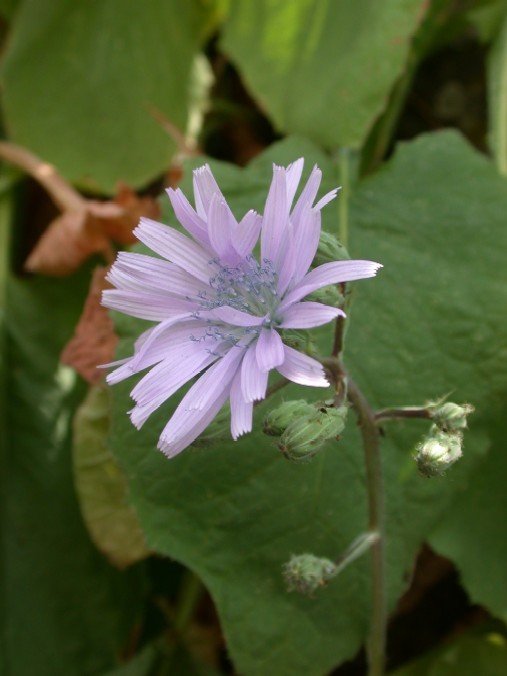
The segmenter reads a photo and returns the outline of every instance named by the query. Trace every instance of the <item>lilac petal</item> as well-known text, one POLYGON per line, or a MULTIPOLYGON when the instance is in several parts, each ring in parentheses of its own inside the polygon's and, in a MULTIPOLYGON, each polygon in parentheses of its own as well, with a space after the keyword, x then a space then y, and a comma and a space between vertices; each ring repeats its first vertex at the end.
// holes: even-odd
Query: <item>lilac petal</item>
POLYGON ((322 325, 331 321, 340 315, 345 316, 343 310, 325 305, 317 302, 308 301, 304 301, 292 305, 285 311, 282 323, 280 324, 280 328, 285 329, 306 329, 322 325))
POLYGON ((233 308, 229 306, 223 306, 207 311, 200 311, 198 316, 203 319, 215 319, 235 326, 248 327, 261 325, 265 321, 264 317, 255 316, 250 314, 233 308))
MULTIPOLYGON (((217 395, 215 399, 208 408, 196 411, 183 408, 187 403, 187 396, 191 395, 193 388, 191 388, 178 407, 163 431, 159 439, 158 447, 168 458, 172 458, 188 447, 205 429, 212 421, 219 412, 226 400, 229 394, 229 385, 226 385, 217 395)), ((194 386, 198 386, 199 380, 194 386)), ((205 376, 201 376, 200 380, 205 376)))
POLYGON ((210 241, 213 249, 224 262, 230 262, 226 259, 235 253, 232 247, 231 237, 233 229, 237 225, 224 199, 219 198, 215 193, 210 202, 208 217, 208 229, 210 241))
POLYGON ((286 229, 282 251, 283 255, 280 261, 277 261, 278 276, 277 287, 278 296, 282 297, 288 287, 292 282, 295 273, 297 260, 295 249, 295 244, 294 240, 293 227, 289 219, 286 223, 286 229))
POLYGON ((312 206, 320 186, 322 175, 321 170, 315 165, 309 178, 291 214, 292 221, 297 232, 297 230, 302 213, 304 210, 312 206))
POLYGON ((270 188, 265 207, 261 235, 261 256, 263 260, 268 260, 274 263, 277 259, 283 238, 288 216, 287 194, 285 168, 274 165, 273 170, 273 177, 270 188))
POLYGON ((161 321, 169 318, 175 315, 180 315, 185 312, 189 315, 195 310, 196 305, 195 301, 178 298, 173 297, 167 294, 158 294, 152 291, 139 291, 116 289, 106 289, 102 295, 102 305, 106 307, 134 317, 151 321, 161 321))
POLYGON ((200 217, 206 221, 208 216, 210 205, 213 197, 215 196, 224 201, 224 197, 214 177, 208 164, 193 170, 193 186, 197 212, 200 217))
POLYGON ((204 367, 199 366, 211 357, 211 361, 216 361, 219 355, 211 355, 201 343, 189 341, 172 350, 164 359, 150 370, 136 385, 130 393, 131 398, 139 405, 143 405, 162 394, 167 390, 172 394, 204 367))
POLYGON ((214 399, 218 390, 222 387, 222 383, 217 381, 231 382, 246 351, 242 347, 232 346, 229 350, 213 367, 206 372, 206 376, 212 371, 214 374, 213 378, 208 375, 206 388, 203 383, 199 390, 194 390, 195 386, 193 387, 194 395, 191 401, 187 404, 187 408, 191 409, 198 410, 208 407, 214 399))
POLYGON ((182 353, 179 361, 173 359, 162 362, 153 368, 136 386, 130 395, 136 401, 136 405, 130 413, 132 423, 139 429, 153 412, 189 380, 215 361, 219 357, 206 353, 201 347, 201 353, 182 353))
POLYGON ((207 328, 206 324, 193 319, 186 321, 178 319, 176 324, 172 323, 168 326, 165 326, 160 330, 158 325, 146 332, 136 341, 134 353, 136 372, 141 371, 165 359, 175 351, 182 347, 199 341, 192 338, 195 333, 205 334, 207 328), (144 336, 146 336, 145 340, 141 341, 144 336))
POLYGON ((201 282, 178 266, 165 260, 142 254, 122 251, 117 254, 117 259, 105 278, 116 287, 124 289, 165 291, 188 298, 188 296, 197 296, 209 289, 209 285, 201 282))
POLYGON ((235 441, 238 437, 252 430, 253 414, 253 403, 245 401, 242 393, 241 380, 241 371, 238 371, 232 383, 230 394, 231 422, 231 435, 235 441))
POLYGON ((287 166, 286 171, 287 202, 290 208, 299 184, 304 166, 304 158, 300 158, 293 163, 287 166))
POLYGON ((146 361, 154 344, 160 336, 170 328, 182 321, 188 320, 189 316, 185 314, 183 315, 177 315, 159 323, 157 326, 153 327, 149 334, 138 348, 136 344, 136 352, 131 361, 130 366, 133 372, 136 372, 147 366, 146 361))
POLYGON ((230 393, 231 382, 237 370, 238 363, 244 353, 241 349, 232 348, 228 354, 232 353, 237 362, 225 361, 224 357, 211 366, 190 389, 182 400, 160 436, 158 448, 169 457, 173 457, 193 442, 209 424, 217 414, 226 400, 230 393), (205 401, 206 405, 196 409, 195 401, 205 401))
POLYGON ((341 261, 326 263, 309 272, 300 282, 284 299, 282 306, 280 306, 280 312, 284 312, 287 307, 291 304, 298 301, 314 291, 329 285, 344 282, 367 278, 375 276, 382 265, 371 261, 359 260, 347 260, 341 261))
POLYGON ((304 276, 307 272, 313 260, 319 244, 321 229, 321 217, 320 212, 310 207, 308 207, 301 212, 300 222, 295 234, 295 263, 294 274, 292 278, 292 286, 298 283, 304 276))
POLYGON ((336 198, 338 191, 342 188, 337 187, 322 197, 317 203, 314 208, 319 211, 331 201, 336 198))
POLYGON ((285 360, 277 369, 281 375, 295 383, 307 386, 324 387, 329 387, 329 383, 326 378, 324 370, 322 366, 318 361, 286 345, 284 346, 285 356, 285 360))
POLYGON ((276 330, 272 329, 262 329, 256 344, 256 357, 259 368, 262 372, 267 372, 283 363, 284 357, 284 346, 280 336, 276 330))
MULTIPOLYGON (((166 348, 167 336, 177 328, 171 325, 175 322, 171 320, 168 328, 164 326, 161 330, 159 325, 153 327, 142 333, 136 341, 134 347, 134 355, 125 359, 114 362, 106 366, 112 366, 119 365, 119 367, 109 374, 106 378, 106 382, 111 385, 120 382, 138 372, 159 362, 167 356, 167 350, 171 349, 172 345, 170 343, 166 348), (136 368, 131 367, 134 360, 134 364, 136 368)), ((191 331, 187 329, 190 322, 183 322, 182 325, 187 327, 185 341, 188 341, 188 336, 191 331)))
POLYGON ((175 190, 170 187, 167 192, 175 214, 178 220, 189 233, 199 242, 209 247, 209 239, 207 231, 206 222, 197 214, 188 201, 185 195, 179 188, 175 190))
POLYGON ((179 266, 201 281, 208 282, 214 271, 210 258, 210 253, 196 243, 174 229, 147 218, 142 218, 140 223, 134 231, 137 238, 158 254, 179 266))
POLYGON ((261 371, 258 365, 256 355, 256 344, 249 346, 243 359, 241 370, 241 385, 243 397, 246 402, 251 402, 264 399, 266 394, 269 371, 261 371))
POLYGON ((245 215, 236 228, 232 231, 232 243, 237 253, 244 258, 250 255, 257 241, 262 223, 262 217, 254 211, 250 210, 245 215))

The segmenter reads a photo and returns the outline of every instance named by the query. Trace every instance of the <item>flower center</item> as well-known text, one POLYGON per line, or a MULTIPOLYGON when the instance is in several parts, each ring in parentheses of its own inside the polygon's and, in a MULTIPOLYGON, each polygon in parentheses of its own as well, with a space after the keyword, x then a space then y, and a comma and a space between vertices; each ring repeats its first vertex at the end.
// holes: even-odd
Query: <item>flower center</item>
POLYGON ((225 266, 214 260, 219 267, 217 272, 209 281, 210 286, 213 291, 210 293, 204 292, 200 294, 202 308, 211 309, 226 306, 257 316, 267 316, 272 321, 280 301, 277 292, 277 274, 270 260, 264 258, 262 265, 250 254, 239 266, 225 266))
MULTIPOLYGON (((193 334, 189 336, 190 340, 202 342, 208 345, 205 349, 212 354, 220 356, 223 350, 235 346, 245 348, 258 336, 262 327, 270 327, 277 324, 276 312, 281 300, 277 294, 277 274, 270 260, 264 259, 261 265, 251 254, 237 266, 225 266, 217 258, 210 261, 215 267, 216 272, 209 280, 210 291, 199 292, 199 304, 202 310, 210 310, 226 306, 265 319, 262 326, 236 326, 214 319, 206 319, 208 325, 204 331, 198 335, 193 334)), ((194 313, 195 319, 200 317, 200 309, 194 313)))

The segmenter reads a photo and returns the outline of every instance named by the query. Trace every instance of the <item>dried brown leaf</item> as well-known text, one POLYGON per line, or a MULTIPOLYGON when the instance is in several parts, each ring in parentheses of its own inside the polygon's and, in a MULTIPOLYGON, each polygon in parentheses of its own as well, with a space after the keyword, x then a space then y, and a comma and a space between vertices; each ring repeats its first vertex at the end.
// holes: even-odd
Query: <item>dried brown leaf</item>
POLYGON ((126 245, 134 243, 136 239, 132 232, 142 216, 157 218, 160 214, 159 204, 151 197, 140 197, 130 188, 124 184, 119 187, 118 193, 113 201, 83 200, 83 209, 65 211, 51 223, 26 261, 25 266, 27 270, 52 276, 65 276, 71 274, 90 256, 96 254, 102 254, 109 263, 114 260, 114 249, 111 242, 126 245))
POLYGON ((108 314, 107 310, 100 304, 102 291, 111 286, 105 279, 107 267, 98 267, 94 270, 88 295, 86 299, 81 317, 76 327, 75 334, 63 350, 60 358, 62 363, 72 367, 90 384, 97 384, 101 382, 104 376, 104 371, 96 367, 113 360, 118 339, 114 331, 114 325, 108 314))
POLYGON ((113 253, 109 239, 97 227, 87 211, 66 211, 51 222, 26 261, 25 268, 29 271, 54 276, 66 276, 75 271, 89 256, 99 253, 109 258, 113 253))

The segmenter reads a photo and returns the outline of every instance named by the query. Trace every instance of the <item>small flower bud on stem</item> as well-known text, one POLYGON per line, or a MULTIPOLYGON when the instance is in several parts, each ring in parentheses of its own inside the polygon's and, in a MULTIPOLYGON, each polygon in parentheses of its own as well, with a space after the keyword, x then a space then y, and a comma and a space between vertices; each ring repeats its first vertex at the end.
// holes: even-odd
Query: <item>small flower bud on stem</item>
POLYGON ((428 477, 441 476, 453 464, 462 456, 462 436, 461 432, 445 432, 439 429, 437 425, 432 425, 429 433, 418 447, 415 458, 419 471, 423 476, 428 477))

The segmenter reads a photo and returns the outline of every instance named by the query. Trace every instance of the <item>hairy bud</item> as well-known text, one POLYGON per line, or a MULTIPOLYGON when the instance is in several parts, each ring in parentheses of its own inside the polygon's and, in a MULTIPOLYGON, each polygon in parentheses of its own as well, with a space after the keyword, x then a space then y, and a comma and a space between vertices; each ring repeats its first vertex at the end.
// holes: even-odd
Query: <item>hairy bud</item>
POLYGON ((462 456, 462 434, 459 432, 448 433, 441 430, 435 425, 432 425, 430 432, 418 447, 415 457, 416 462, 419 470, 422 475, 428 478, 441 475, 462 456))
POLYGON ((283 569, 283 574, 289 591, 297 591, 303 594, 311 595, 320 587, 325 586, 335 573, 336 569, 336 565, 329 559, 317 557, 311 554, 304 554, 300 555, 293 555, 288 563, 284 564, 283 569))
POLYGON ((339 290, 336 285, 330 285, 322 288, 310 294, 307 298, 311 301, 315 301, 333 307, 343 307, 345 300, 344 295, 339 290))
POLYGON ((431 415, 433 421, 439 428, 445 432, 457 432, 466 429, 467 425, 467 416, 474 412, 474 407, 469 404, 458 405, 452 402, 446 402, 442 403, 437 403, 430 407, 431 415))
POLYGON ((325 404, 314 406, 311 413, 295 420, 287 427, 281 436, 278 446, 286 458, 296 463, 302 463, 309 462, 328 440, 338 437, 344 429, 347 415, 347 407, 343 406, 338 408, 330 407, 325 404))
POLYGON ((348 251, 339 241, 334 235, 323 230, 321 233, 318 248, 313 261, 312 265, 316 267, 326 263, 342 260, 346 260, 350 259, 348 251))
POLYGON ((268 435, 273 436, 280 436, 292 422, 300 418, 313 412, 315 409, 313 405, 305 400, 294 400, 284 402, 275 409, 268 413, 263 422, 263 432, 268 435))

